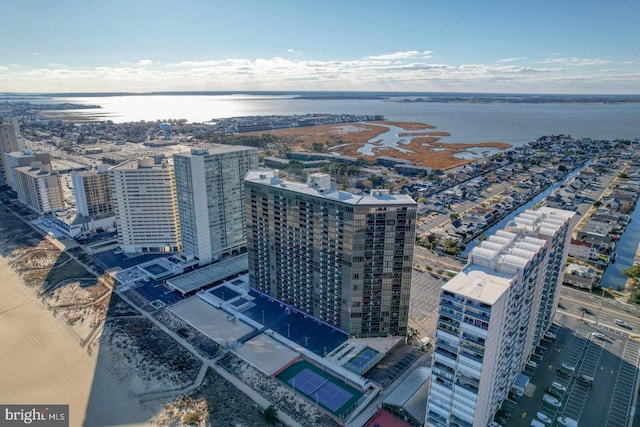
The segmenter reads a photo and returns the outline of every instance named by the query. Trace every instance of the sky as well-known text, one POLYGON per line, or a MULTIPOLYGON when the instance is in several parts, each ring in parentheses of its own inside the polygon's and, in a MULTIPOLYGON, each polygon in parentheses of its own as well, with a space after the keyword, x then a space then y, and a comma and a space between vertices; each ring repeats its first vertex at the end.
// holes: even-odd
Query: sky
POLYGON ((140 92, 165 91, 372 91, 598 94, 640 94, 640 0, 547 0, 525 1, 495 0, 420 1, 300 0, 0 0, 0 92, 140 92))

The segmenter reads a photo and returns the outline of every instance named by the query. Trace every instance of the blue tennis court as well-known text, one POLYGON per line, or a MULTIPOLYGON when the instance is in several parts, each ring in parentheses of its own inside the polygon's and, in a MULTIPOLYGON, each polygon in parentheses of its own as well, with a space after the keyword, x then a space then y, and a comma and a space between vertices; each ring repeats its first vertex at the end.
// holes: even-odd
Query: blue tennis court
POLYGON ((355 373, 359 374, 363 373, 370 368, 371 362, 381 353, 369 347, 366 347, 363 349, 345 364, 344 367, 355 373))
POLYGON ((315 400, 335 412, 351 399, 353 395, 330 381, 330 378, 325 378, 308 369, 305 369, 287 382, 295 389, 305 394, 310 398, 315 400))
POLYGON ((342 419, 344 419, 345 414, 349 413, 364 395, 363 391, 347 383, 346 378, 341 378, 334 373, 320 368, 307 361, 302 359, 288 367, 276 376, 279 380, 293 388, 297 392, 318 406, 323 408, 342 419))

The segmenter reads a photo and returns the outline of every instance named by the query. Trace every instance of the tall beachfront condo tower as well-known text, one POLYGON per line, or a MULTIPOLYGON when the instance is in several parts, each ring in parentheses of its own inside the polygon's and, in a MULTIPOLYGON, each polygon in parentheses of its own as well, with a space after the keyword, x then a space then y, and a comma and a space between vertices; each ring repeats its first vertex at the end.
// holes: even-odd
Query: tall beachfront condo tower
POLYGON ((90 217, 113 216, 114 210, 110 181, 110 177, 108 173, 110 166, 106 165, 99 165, 96 170, 80 172, 75 171, 71 173, 72 185, 77 208, 79 216, 90 217))
POLYGON ((44 165, 40 162, 33 162, 30 166, 15 167, 13 170, 14 187, 17 194, 18 200, 34 211, 41 215, 46 215, 65 208, 63 192, 60 176, 57 172, 52 172, 50 165, 44 165))
POLYGON ((430 426, 486 427, 514 383, 528 380, 521 372, 541 336, 549 326, 555 313, 570 238, 571 224, 575 212, 546 208, 528 210, 519 215, 502 230, 495 233, 470 251, 467 266, 441 288, 431 382, 428 400, 426 424, 430 426))
POLYGON ((171 252, 180 250, 180 234, 173 168, 165 159, 158 163, 150 158, 125 161, 109 170, 111 188, 119 240, 122 250, 127 253, 156 252, 171 252))
POLYGON ((208 264, 226 254, 238 253, 246 249, 246 217, 244 207, 244 178, 248 171, 258 167, 258 150, 252 147, 219 145, 213 145, 206 148, 193 149, 188 153, 178 153, 173 156, 174 162, 178 208, 181 234, 182 250, 195 256, 201 265, 208 264))
POLYGON ((4 165, 6 168, 6 172, 5 176, 7 185, 11 186, 14 191, 17 191, 14 183, 15 179, 14 174, 14 168, 18 167, 29 166, 34 162, 39 162, 43 165, 51 165, 51 160, 50 153, 46 151, 34 151, 30 149, 23 149, 25 150, 7 153, 3 153, 4 165))
POLYGON ((286 181, 279 178, 275 171, 250 171, 245 181, 250 282, 252 287, 337 328, 355 337, 376 337, 405 334, 407 329, 417 207, 417 203, 407 195, 391 195, 387 190, 373 190, 370 195, 358 195, 330 189, 330 176, 325 174, 311 174, 307 184, 286 181))
POLYGON ((17 152, 25 149, 24 143, 22 139, 18 137, 18 133, 16 128, 16 124, 9 122, 0 122, 0 185, 10 185, 9 169, 6 164, 5 153, 17 152))

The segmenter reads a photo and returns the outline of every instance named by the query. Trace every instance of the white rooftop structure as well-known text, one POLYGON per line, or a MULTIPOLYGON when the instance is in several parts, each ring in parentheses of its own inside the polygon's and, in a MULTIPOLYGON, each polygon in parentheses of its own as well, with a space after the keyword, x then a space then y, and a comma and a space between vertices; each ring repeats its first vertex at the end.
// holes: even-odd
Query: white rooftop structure
POLYGON ((416 204, 415 202, 409 195, 391 195, 388 190, 372 190, 370 195, 357 195, 347 192, 338 190, 324 189, 326 182, 325 178, 316 177, 314 182, 320 181, 321 185, 317 186, 291 181, 286 181, 278 177, 278 172, 274 170, 257 171, 253 170, 248 172, 245 179, 247 181, 269 185, 275 188, 286 188, 301 193, 316 197, 320 197, 354 205, 372 205, 377 206, 387 203, 391 204, 406 203, 416 204))

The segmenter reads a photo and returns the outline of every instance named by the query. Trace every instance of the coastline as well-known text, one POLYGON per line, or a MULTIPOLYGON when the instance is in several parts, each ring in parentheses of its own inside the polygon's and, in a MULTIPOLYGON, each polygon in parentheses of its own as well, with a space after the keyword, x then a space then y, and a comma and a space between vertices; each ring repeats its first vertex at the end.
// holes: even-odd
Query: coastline
POLYGON ((5 257, 0 256, 0 275, 3 279, 0 288, 0 345, 0 359, 3 367, 2 380, 0 384, 0 401, 4 404, 69 404, 69 426, 95 426, 118 425, 147 426, 149 417, 139 403, 130 397, 128 393, 112 381, 105 372, 101 358, 92 358, 82 349, 57 318, 42 305, 41 301, 12 268, 5 257))

